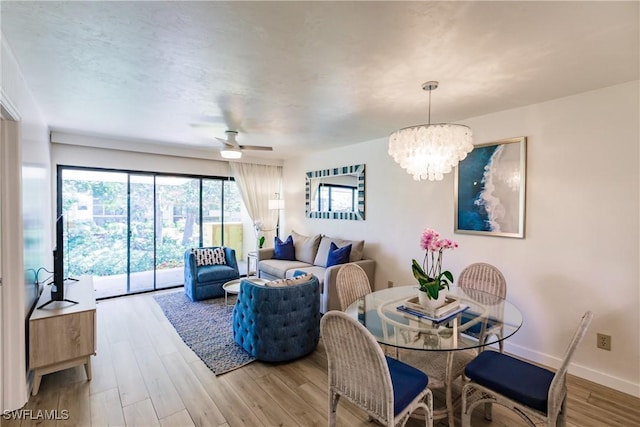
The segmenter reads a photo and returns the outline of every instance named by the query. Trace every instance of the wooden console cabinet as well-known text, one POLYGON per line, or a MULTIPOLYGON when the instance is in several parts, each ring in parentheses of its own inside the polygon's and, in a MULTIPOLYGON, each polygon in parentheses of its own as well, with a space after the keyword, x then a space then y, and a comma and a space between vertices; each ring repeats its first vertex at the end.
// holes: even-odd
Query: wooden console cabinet
POLYGON ((78 304, 62 301, 56 301, 40 309, 38 307, 50 300, 51 284, 45 287, 29 320, 29 369, 34 370, 34 377, 32 394, 36 396, 43 375, 79 365, 84 365, 88 381, 91 379, 91 364, 90 357, 96 353, 96 309, 95 294, 92 278, 88 276, 82 276, 79 281, 66 281, 64 290, 66 299, 77 301, 78 304))

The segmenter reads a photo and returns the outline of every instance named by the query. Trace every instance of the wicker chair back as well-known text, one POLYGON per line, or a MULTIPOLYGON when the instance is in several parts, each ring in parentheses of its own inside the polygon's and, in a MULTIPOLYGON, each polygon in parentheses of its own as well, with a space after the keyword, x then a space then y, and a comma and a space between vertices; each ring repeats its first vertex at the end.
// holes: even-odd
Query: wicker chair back
POLYGON ((350 263, 342 266, 337 273, 336 284, 336 288, 340 309, 342 311, 343 311, 356 300, 372 292, 370 284, 367 275, 359 265, 350 263))

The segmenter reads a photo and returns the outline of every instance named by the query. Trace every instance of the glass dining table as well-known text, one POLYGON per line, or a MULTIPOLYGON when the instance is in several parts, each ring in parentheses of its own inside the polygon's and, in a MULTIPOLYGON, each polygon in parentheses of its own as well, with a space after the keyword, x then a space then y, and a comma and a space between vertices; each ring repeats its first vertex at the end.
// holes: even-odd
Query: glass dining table
POLYGON ((522 316, 518 308, 507 300, 482 291, 453 287, 445 293, 450 297, 457 300, 461 311, 451 316, 444 315, 440 318, 434 318, 404 311, 398 307, 408 306, 407 301, 417 296, 417 285, 388 288, 370 293, 351 304, 345 311, 361 322, 374 336, 379 343, 398 348, 431 351, 451 351, 472 349, 494 344, 507 339, 517 332, 522 324, 522 316))
POLYGON ((434 419, 449 417, 449 425, 453 426, 453 408, 457 406, 459 399, 454 400, 451 389, 454 379, 462 373, 464 366, 475 354, 474 348, 479 350, 507 339, 517 332, 522 324, 522 316, 518 308, 506 299, 481 291, 452 287, 446 292, 452 311, 439 317, 425 315, 422 311, 411 305, 418 295, 418 289, 416 285, 389 288, 373 292, 355 301, 345 311, 365 326, 374 336, 379 343, 396 350, 394 358, 400 358, 401 354, 413 356, 413 361, 401 359, 428 372, 432 384, 434 360, 441 360, 438 370, 441 379, 440 384, 433 386, 445 388, 446 394, 446 405, 442 408, 434 410, 434 419), (431 352, 431 357, 419 357, 422 351, 431 352), (419 364, 430 365, 425 369, 419 364))

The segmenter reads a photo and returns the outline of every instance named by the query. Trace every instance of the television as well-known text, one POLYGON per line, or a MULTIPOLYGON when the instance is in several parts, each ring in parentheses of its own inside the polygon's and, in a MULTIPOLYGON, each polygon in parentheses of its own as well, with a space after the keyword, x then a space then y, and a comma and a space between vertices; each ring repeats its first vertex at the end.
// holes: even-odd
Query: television
POLYGON ((53 252, 53 280, 51 283, 51 299, 37 308, 40 309, 56 301, 64 301, 76 304, 78 303, 76 302, 65 298, 65 287, 64 264, 64 215, 60 215, 56 220, 56 243, 53 252))

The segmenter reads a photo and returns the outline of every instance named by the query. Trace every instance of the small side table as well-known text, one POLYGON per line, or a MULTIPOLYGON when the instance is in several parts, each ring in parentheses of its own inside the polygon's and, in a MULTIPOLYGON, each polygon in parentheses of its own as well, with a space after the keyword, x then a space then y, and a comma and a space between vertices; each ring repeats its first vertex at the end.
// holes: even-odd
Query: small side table
POLYGON ((257 275, 258 265, 257 253, 256 251, 252 251, 247 253, 247 277, 257 275), (252 265, 253 263, 253 267, 252 269, 252 265))
MULTIPOLYGON (((240 288, 240 282, 244 279, 234 279, 224 284, 222 287, 225 293, 225 306, 228 306, 228 294, 235 295, 239 294, 240 288)), ((259 286, 263 286, 269 281, 263 279, 253 278, 247 278, 252 282, 259 286)))

